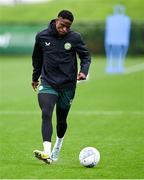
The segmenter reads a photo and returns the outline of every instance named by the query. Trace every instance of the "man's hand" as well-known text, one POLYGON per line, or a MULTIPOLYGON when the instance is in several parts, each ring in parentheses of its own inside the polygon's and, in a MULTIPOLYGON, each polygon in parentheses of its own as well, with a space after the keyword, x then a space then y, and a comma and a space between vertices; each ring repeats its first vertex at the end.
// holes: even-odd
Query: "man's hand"
POLYGON ((77 80, 80 81, 81 80, 85 80, 86 79, 86 75, 84 73, 80 72, 77 76, 77 80))
POLYGON ((35 82, 32 82, 32 86, 34 90, 35 92, 39 84, 39 81, 35 82))

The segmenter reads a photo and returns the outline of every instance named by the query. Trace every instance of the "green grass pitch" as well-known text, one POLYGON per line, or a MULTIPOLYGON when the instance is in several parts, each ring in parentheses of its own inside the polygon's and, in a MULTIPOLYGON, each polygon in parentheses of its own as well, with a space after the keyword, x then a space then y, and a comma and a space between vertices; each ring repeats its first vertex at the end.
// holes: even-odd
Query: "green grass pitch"
MULTIPOLYGON (((42 141, 40 128, 41 124, 41 116, 37 101, 37 94, 31 89, 31 57, 20 57, 0 57, 0 178, 9 179, 56 179, 132 179, 140 179, 144 178, 144 90, 144 71, 138 71, 134 73, 118 75, 107 75, 104 70, 105 66, 105 58, 101 57, 93 58, 90 73, 90 78, 88 82, 78 84, 77 91, 68 120, 68 129, 60 156, 59 161, 51 165, 47 165, 40 162, 33 157, 33 149, 42 149, 42 141), (101 160, 97 167, 93 168, 85 168, 80 165, 78 158, 80 150, 87 146, 92 146, 97 148, 101 154, 101 160)), ((126 67, 130 67, 135 65, 144 63, 144 57, 134 58, 130 57, 126 59, 126 67)), ((55 128, 55 114, 53 114, 53 124, 55 128)), ((55 129, 54 127, 53 143, 55 139, 55 129)))

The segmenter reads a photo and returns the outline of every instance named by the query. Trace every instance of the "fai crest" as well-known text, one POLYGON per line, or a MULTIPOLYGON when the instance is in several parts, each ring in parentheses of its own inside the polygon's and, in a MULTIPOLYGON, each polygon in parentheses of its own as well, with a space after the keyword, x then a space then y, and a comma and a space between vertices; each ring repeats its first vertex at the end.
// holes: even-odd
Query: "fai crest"
POLYGON ((64 44, 64 48, 67 50, 70 50, 71 48, 71 44, 68 42, 64 44))

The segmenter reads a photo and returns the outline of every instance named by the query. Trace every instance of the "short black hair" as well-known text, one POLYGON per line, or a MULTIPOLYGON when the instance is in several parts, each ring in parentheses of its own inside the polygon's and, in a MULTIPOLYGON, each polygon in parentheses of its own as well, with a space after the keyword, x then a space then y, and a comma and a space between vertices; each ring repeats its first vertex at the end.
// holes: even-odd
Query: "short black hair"
POLYGON ((74 18, 73 14, 71 14, 73 13, 67 10, 63 10, 58 13, 58 17, 62 17, 62 18, 70 20, 72 23, 74 19, 74 18))

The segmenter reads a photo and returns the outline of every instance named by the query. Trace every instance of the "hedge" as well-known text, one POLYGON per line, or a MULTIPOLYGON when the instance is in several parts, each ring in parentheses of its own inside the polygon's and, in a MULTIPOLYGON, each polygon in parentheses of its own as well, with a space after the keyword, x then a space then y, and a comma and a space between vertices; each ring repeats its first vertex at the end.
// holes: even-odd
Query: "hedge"
MULTIPOLYGON (((81 32, 91 52, 95 54, 103 54, 105 53, 104 46, 104 41, 105 27, 105 23, 103 22, 94 22, 92 23, 82 23, 74 24, 74 29, 77 31, 81 32)), ((143 55, 144 53, 144 22, 132 22, 131 26, 130 37, 130 43, 129 47, 128 54, 133 55, 143 55)))
MULTIPOLYGON (((35 36, 37 32, 47 27, 47 24, 1 24, 0 27, 0 54, 31 54, 33 48, 35 36), (11 34, 11 39, 9 45, 6 47, 2 46, 2 45, 4 38, 7 34, 11 34)), ((105 53, 104 44, 105 24, 104 22, 81 22, 77 23, 74 23, 72 27, 75 30, 81 33, 91 53, 99 55, 104 55, 105 53)), ((130 45, 128 50, 128 54, 131 55, 144 55, 144 22, 132 22, 131 26, 130 39, 130 45)))

